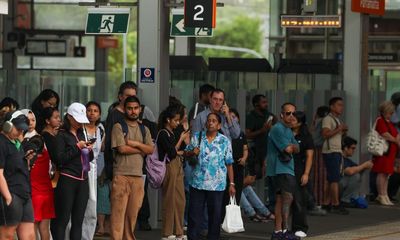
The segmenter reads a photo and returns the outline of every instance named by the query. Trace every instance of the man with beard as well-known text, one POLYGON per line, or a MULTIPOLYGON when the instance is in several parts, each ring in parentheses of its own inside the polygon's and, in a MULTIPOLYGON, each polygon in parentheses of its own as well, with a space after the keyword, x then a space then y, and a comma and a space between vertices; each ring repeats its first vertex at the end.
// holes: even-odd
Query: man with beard
POLYGON ((135 239, 134 233, 137 216, 142 204, 144 193, 144 184, 142 176, 143 159, 143 155, 147 155, 153 153, 153 145, 150 132, 148 128, 144 127, 146 134, 142 134, 138 120, 141 109, 140 100, 134 96, 130 96, 125 99, 124 104, 125 121, 129 132, 124 132, 123 127, 121 123, 117 123, 113 126, 111 136, 111 146, 114 150, 115 154, 115 162, 113 166, 113 175, 111 195, 111 229, 112 239, 125 239, 130 240, 135 239))
POLYGON ((265 159, 267 152, 267 134, 271 127, 274 118, 273 114, 268 111, 268 103, 267 99, 265 95, 257 94, 252 99, 252 104, 254 108, 246 117, 246 136, 249 141, 249 145, 251 149, 253 156, 249 164, 253 164, 254 167, 248 169, 255 169, 255 173, 250 173, 250 175, 255 176, 259 179, 263 176, 263 174, 265 163, 265 159))

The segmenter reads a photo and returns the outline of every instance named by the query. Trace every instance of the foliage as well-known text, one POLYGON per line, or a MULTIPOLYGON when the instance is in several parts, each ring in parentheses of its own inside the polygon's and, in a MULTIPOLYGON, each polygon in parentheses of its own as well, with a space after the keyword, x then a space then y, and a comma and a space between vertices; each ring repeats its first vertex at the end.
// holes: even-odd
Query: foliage
MULTIPOLYGON (((229 22, 225 22, 218 25, 214 32, 214 36, 211 38, 199 38, 197 42, 202 43, 214 45, 220 45, 232 47, 245 48, 260 52, 262 43, 261 21, 257 18, 252 18, 245 15, 238 15, 233 21, 229 22)), ((238 58, 253 57, 255 56, 247 53, 213 49, 196 48, 196 55, 200 55, 205 58, 212 57, 229 57, 238 58)))

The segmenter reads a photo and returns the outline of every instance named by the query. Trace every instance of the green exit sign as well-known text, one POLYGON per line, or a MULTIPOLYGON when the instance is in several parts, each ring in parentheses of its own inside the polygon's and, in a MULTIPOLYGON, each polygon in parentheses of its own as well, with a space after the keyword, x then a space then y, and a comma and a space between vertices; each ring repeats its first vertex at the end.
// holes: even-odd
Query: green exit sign
POLYGON ((202 27, 185 27, 184 24, 184 14, 183 9, 173 9, 172 12, 172 16, 171 27, 170 36, 179 37, 211 37, 212 35, 212 28, 202 27))
POLYGON ((130 12, 130 8, 89 8, 88 11, 85 34, 107 35, 112 34, 123 34, 127 33, 129 24, 130 12))

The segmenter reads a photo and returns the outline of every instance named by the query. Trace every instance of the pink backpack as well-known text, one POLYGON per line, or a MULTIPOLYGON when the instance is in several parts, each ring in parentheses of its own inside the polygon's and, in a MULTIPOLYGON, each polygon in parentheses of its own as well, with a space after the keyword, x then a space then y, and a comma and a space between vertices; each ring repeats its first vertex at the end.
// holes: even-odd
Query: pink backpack
POLYGON ((166 131, 169 137, 169 135, 168 131, 164 130, 160 130, 157 135, 156 139, 154 143, 154 150, 152 154, 151 155, 147 155, 146 160, 146 165, 147 175, 148 181, 151 187, 155 189, 161 188, 165 176, 166 170, 166 163, 170 161, 166 153, 163 161, 160 161, 159 158, 157 143, 158 137, 161 131, 166 131))

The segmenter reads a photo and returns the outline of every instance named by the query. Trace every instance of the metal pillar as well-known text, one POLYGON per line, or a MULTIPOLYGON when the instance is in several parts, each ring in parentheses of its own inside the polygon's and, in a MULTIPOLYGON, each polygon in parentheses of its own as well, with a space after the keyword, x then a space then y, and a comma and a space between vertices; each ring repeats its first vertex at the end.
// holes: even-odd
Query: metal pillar
MULTIPOLYGON (((345 120, 349 127, 349 135, 358 140, 358 149, 353 158, 356 161, 363 162, 369 159, 369 155, 366 150, 365 143, 366 136, 369 130, 369 108, 369 104, 368 79, 368 38, 369 16, 364 14, 356 13, 351 11, 351 1, 345 1, 345 9, 344 42, 344 57, 343 84, 346 95, 346 120, 345 120)), ((365 184, 364 188, 366 190, 367 184, 365 184)))
MULTIPOLYGON (((140 100, 154 112, 155 116, 159 115, 160 111, 168 105, 168 99, 170 83, 169 56, 169 8, 165 5, 166 1, 156 0, 139 0, 138 5, 138 78, 137 82, 141 91, 139 96, 140 100), (154 68, 154 83, 147 83, 141 82, 141 68, 154 68)), ((148 193, 151 211, 150 224, 156 228, 159 224, 161 208, 160 199, 161 193, 150 188, 148 193)))
POLYGON ((195 38, 187 37, 175 37, 175 55, 178 56, 194 56, 196 51, 195 50, 196 39, 195 38))

